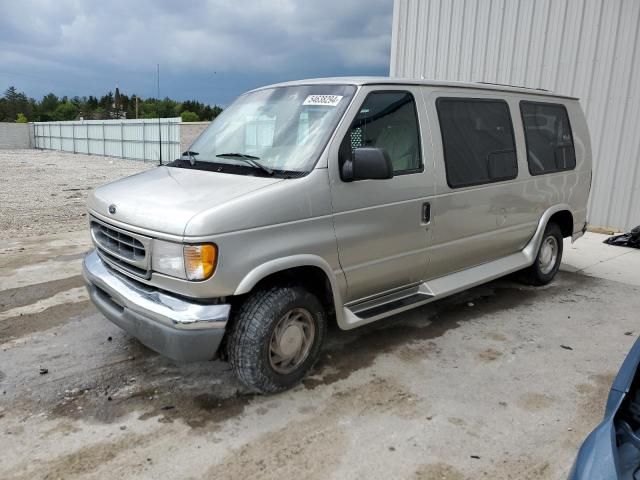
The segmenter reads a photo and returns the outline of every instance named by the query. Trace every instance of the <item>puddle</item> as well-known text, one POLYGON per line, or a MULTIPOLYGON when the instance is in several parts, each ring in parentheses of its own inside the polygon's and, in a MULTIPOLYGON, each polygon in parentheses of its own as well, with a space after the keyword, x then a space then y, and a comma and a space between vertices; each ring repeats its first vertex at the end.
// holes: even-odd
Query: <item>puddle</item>
MULTIPOLYGON (((208 432, 214 431, 216 425, 242 414, 249 403, 254 399, 253 395, 237 393, 227 397, 213 393, 203 393, 203 389, 182 389, 178 381, 173 389, 166 386, 155 388, 140 387, 121 388, 112 392, 108 390, 101 392, 97 389, 77 392, 66 397, 51 410, 54 417, 64 417, 105 424, 117 423, 132 412, 140 412, 139 420, 154 420, 160 423, 171 423, 181 421, 194 429, 204 429, 208 432)), ((141 384, 148 383, 141 379, 141 384)))
MULTIPOLYGON (((221 371, 219 362, 205 362, 190 364, 176 364, 150 351, 136 341, 132 339, 124 348, 129 356, 97 372, 82 384, 67 388, 61 396, 56 399, 50 413, 53 417, 80 420, 91 423, 106 424, 118 423, 133 412, 137 412, 139 420, 166 423, 181 421, 194 429, 204 429, 208 432, 215 430, 216 425, 242 414, 247 406, 254 400, 254 395, 248 393, 235 383, 229 372, 221 371)), ((269 397, 257 397, 262 407, 268 409, 269 397)))
POLYGON ((89 300, 85 300, 79 302, 55 305, 37 313, 23 314, 13 317, 6 318, 0 322, 0 345, 14 339, 22 337, 33 333, 43 331, 64 324, 68 323, 79 317, 85 317, 96 312, 95 308, 89 300))
POLYGON ((43 299, 51 297, 58 293, 64 292, 73 288, 84 286, 84 282, 81 275, 75 275, 75 276, 10 289, 0 291, 0 312, 6 311, 15 308, 29 305, 43 299))

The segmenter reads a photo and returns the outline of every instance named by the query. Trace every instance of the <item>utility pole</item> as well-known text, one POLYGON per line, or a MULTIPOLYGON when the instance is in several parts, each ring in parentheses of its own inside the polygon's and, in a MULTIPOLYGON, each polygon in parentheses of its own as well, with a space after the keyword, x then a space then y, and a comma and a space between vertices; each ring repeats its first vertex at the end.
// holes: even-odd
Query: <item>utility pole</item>
POLYGON ((157 65, 157 108, 159 135, 159 165, 162 165, 162 139, 161 132, 160 109, 160 75, 159 62, 157 65))
POLYGON ((135 95, 135 118, 138 119, 138 101, 139 99, 137 95, 135 95))

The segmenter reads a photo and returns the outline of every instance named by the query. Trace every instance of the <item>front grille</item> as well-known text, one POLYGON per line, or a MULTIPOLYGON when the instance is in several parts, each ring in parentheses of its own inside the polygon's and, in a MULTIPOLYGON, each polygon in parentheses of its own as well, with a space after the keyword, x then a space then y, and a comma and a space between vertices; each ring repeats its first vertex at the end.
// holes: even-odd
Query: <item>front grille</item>
POLYGON ((92 220, 90 225, 92 237, 95 244, 101 257, 117 269, 136 276, 148 278, 150 274, 149 249, 151 239, 104 223, 96 220, 92 220))
POLYGON ((140 277, 148 278, 149 271, 145 269, 139 268, 133 265, 114 256, 109 254, 100 248, 98 248, 98 253, 102 259, 106 261, 113 266, 118 267, 121 269, 140 277))
POLYGON ((115 253, 124 258, 133 262, 144 260, 146 254, 144 245, 140 241, 128 234, 115 230, 104 225, 93 222, 94 235, 100 246, 111 252, 115 253))

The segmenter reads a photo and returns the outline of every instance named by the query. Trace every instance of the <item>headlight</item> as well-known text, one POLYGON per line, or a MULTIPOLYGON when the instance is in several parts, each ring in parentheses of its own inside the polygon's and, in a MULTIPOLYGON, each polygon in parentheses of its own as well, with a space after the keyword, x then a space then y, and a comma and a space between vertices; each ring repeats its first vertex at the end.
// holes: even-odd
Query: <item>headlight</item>
POLYGON ((212 274, 215 268, 217 260, 217 250, 216 246, 212 244, 190 245, 168 242, 160 240, 154 240, 152 254, 152 267, 153 271, 175 277, 191 280, 203 280, 209 278, 212 274))

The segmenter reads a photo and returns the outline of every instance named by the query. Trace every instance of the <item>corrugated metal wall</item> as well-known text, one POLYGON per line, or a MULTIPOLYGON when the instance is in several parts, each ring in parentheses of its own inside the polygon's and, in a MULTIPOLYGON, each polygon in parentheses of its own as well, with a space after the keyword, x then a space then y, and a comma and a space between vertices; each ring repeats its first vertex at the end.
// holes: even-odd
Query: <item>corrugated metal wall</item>
POLYGON ((180 132, 181 118, 162 118, 159 125, 158 119, 118 120, 96 120, 53 122, 33 122, 34 148, 60 150, 69 152, 111 156, 132 159, 151 160, 155 161, 159 159, 160 151, 160 138, 162 145, 162 157, 164 161, 172 161, 180 156, 180 132))
POLYGON ((640 0, 395 0, 390 70, 391 76, 500 83, 546 89, 579 97, 586 113, 591 134, 594 159, 594 183, 590 200, 589 217, 591 225, 615 227, 625 229, 640 224, 640 65, 640 0))

